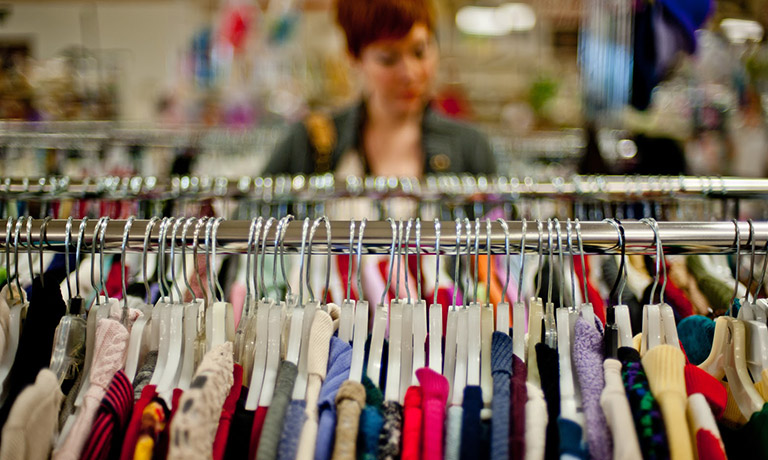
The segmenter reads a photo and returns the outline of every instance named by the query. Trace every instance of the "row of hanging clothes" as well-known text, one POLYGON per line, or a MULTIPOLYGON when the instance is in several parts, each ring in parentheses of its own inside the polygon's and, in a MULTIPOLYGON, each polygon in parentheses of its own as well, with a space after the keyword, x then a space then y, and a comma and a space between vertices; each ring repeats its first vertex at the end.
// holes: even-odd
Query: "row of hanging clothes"
POLYGON ((3 236, 5 286, 0 292, 0 459, 154 458, 281 459, 667 458, 678 459, 768 456, 768 352, 764 285, 768 223, 758 222, 557 221, 458 220, 454 222, 294 220, 287 216, 237 221, 207 218, 41 220, 8 218, 3 236), (222 264, 221 253, 236 253, 239 264, 222 264))

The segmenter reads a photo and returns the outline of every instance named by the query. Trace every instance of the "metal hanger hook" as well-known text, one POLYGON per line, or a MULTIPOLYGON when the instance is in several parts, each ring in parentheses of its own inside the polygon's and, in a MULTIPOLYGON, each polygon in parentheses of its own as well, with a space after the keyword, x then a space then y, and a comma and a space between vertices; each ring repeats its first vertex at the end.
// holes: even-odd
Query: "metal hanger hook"
POLYGON ((317 228, 318 228, 321 222, 325 224, 326 234, 327 254, 326 277, 326 282, 323 297, 323 305, 327 304, 327 298, 329 286, 329 280, 331 268, 331 254, 332 246, 330 222, 326 216, 321 216, 314 221, 309 233, 308 251, 307 260, 306 273, 307 285, 311 301, 315 301, 314 293, 312 290, 310 279, 311 269, 311 258, 312 252, 311 248, 317 228))
POLYGON ((355 229, 355 220, 351 218, 350 223, 349 248, 348 268, 347 281, 346 293, 345 300, 351 300, 351 294, 352 274, 354 245, 355 229))
MULTIPOLYGON (((172 228, 170 244, 170 255, 171 273, 172 283, 171 287, 175 290, 178 297, 178 302, 183 302, 183 295, 179 285, 179 281, 176 272, 176 238, 178 230, 184 223, 185 219, 181 218, 176 220, 172 228)), ((171 301, 173 304, 173 298, 171 292, 171 301)))
MULTIPOLYGON (((126 222, 124 227, 121 245, 121 283, 123 299, 123 323, 125 324, 126 311, 128 307, 127 304, 127 296, 126 277, 125 273, 126 267, 125 261, 126 255, 126 250, 129 236, 135 217, 131 215, 126 222)), ((72 222, 68 222, 69 225, 72 222)))
MULTIPOLYGON (((434 286, 433 299, 433 305, 437 305, 438 294, 438 290, 440 274, 440 252, 441 230, 441 223, 437 217, 434 220, 435 239, 435 243, 436 271, 436 285, 434 286)), ((455 302, 455 296, 454 299, 455 302)))
POLYGON ((422 294, 422 280, 421 257, 421 223, 420 218, 417 217, 415 223, 416 254, 416 261, 417 271, 416 275, 417 287, 417 295, 419 300, 423 299, 422 294))
POLYGON ((408 277, 409 279, 408 259, 410 251, 410 235, 413 223, 413 219, 409 218, 406 226, 405 233, 404 248, 405 246, 404 263, 404 280, 407 298, 408 303, 411 304, 412 301, 408 277))
POLYGON ((224 299, 224 293, 218 278, 218 276, 214 276, 216 267, 216 252, 218 237, 218 230, 221 223, 225 219, 221 217, 215 219, 213 225, 211 243, 211 252, 212 260, 213 264, 211 268, 212 273, 212 277, 215 281, 216 289, 218 293, 218 301, 223 303, 224 299))
POLYGON ((734 293, 729 306, 729 310, 732 316, 733 314, 733 305, 738 295, 738 287, 739 283, 738 278, 738 274, 740 265, 741 253, 741 237, 739 223, 736 219, 732 219, 732 223, 734 224, 735 228, 736 238, 735 242, 736 248, 736 269, 734 287, 734 293))
MULTIPOLYGON (((456 260, 454 270, 454 279, 457 284, 460 282, 460 264, 461 242, 462 224, 461 219, 457 218, 455 221, 456 237, 456 244, 455 248, 456 256, 456 260)), ((458 289, 454 289, 452 304, 453 306, 457 306, 457 299, 458 289)))
MULTIPOLYGON (((147 265, 147 255, 150 243, 151 234, 154 227, 160 219, 154 215, 149 221, 146 226, 142 250, 142 268, 143 280, 145 288, 145 301, 147 304, 151 301, 147 265)), ((81 238, 79 235, 77 250, 79 252, 81 238)), ((81 234, 84 229, 83 224, 81 224, 81 234)), ((78 297, 79 295, 79 282, 78 284, 78 297)), ((76 260, 79 258, 77 255, 76 260)))
POLYGON ((581 230, 581 224, 578 218, 575 221, 575 229, 577 240, 578 250, 579 252, 582 271, 582 277, 584 298, 586 303, 590 303, 589 298, 589 294, 588 287, 586 266, 585 261, 585 256, 583 246, 581 230))
POLYGON ((536 295, 536 299, 540 297, 541 282, 543 267, 543 259, 544 255, 543 246, 543 224, 541 220, 537 218, 537 232, 538 236, 537 240, 537 250, 538 254, 537 269, 536 295))
POLYGON ((527 221, 523 216, 521 226, 520 258, 520 268, 518 284, 517 297, 518 302, 522 302, 522 287, 524 274, 525 262, 526 239, 527 229, 527 221))
MULTIPOLYGON (((305 260, 306 252, 305 252, 307 241, 307 237, 311 219, 306 216, 303 223, 300 251, 299 284, 299 305, 303 305, 305 278, 305 260)), ((311 286, 309 286, 310 294, 310 301, 314 301, 314 296, 311 292, 311 286)))
POLYGON ((507 222, 503 219, 500 218, 496 220, 501 226, 504 232, 505 238, 505 255, 506 275, 504 287, 502 294, 502 303, 508 303, 507 295, 507 291, 510 280, 511 269, 510 256, 509 233, 509 228, 507 222))
MULTIPOLYGON (((187 239, 188 231, 192 223, 199 219, 194 217, 190 217, 185 220, 181 235, 181 250, 182 270, 182 274, 183 280, 190 296, 194 299, 194 292, 190 283, 190 280, 188 276, 187 265, 186 253, 187 247, 187 239)), ((246 276, 246 286, 249 286, 247 282, 248 278, 246 276)))
MULTIPOLYGON (((66 281, 68 300, 70 303, 72 299, 72 294, 70 278, 70 250, 72 234, 72 229, 73 217, 69 215, 65 228, 65 259, 66 281)), ((7 268, 7 275, 9 278, 10 274, 7 268)))
POLYGON ((362 244, 364 235, 364 231, 367 223, 367 218, 363 218, 359 228, 358 234, 357 253, 357 275, 358 296, 359 300, 363 300, 363 292, 361 280, 361 270, 362 244))
POLYGON ((14 295, 13 290, 10 283, 12 276, 10 265, 10 257, 11 235, 13 232, 13 224, 14 222, 12 217, 8 217, 6 227, 5 255, 6 271, 6 283, 8 287, 9 303, 13 304, 14 299, 14 295))
MULTIPOLYGON (((751 247, 750 262, 749 274, 748 279, 748 283, 746 287, 746 294, 745 299, 749 302, 751 287, 753 280, 755 260, 756 255, 755 253, 756 249, 755 244, 755 232, 754 225, 752 219, 747 220, 749 227, 749 242, 751 247)), ((753 303, 757 298, 753 296, 753 303)))
POLYGON ((384 291, 382 293, 379 305, 383 307, 386 296, 389 291, 391 284, 391 280, 393 272, 395 257, 397 233, 397 227, 394 220, 390 217, 385 220, 390 224, 391 230, 391 235, 390 258, 389 269, 386 283, 384 291))

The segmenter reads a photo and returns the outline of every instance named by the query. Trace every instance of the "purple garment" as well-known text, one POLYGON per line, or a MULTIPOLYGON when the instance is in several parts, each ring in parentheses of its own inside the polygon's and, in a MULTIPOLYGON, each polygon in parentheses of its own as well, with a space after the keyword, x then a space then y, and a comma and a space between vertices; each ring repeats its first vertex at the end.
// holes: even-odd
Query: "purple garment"
POLYGON ((307 419, 305 411, 307 403, 303 400, 292 400, 289 405, 285 417, 278 447, 278 451, 277 460, 293 460, 296 456, 299 440, 304 423, 307 419))
POLYGON ((527 400, 527 389, 526 385, 527 375, 527 368, 525 363, 517 356, 513 355, 512 360, 511 397, 510 423, 511 427, 509 435, 509 446, 511 454, 511 458, 524 458, 525 454, 525 407, 527 400))
POLYGON ((583 317, 579 316, 575 323, 573 345, 573 360, 582 397, 582 406, 585 412, 587 439, 591 459, 601 459, 612 458, 612 440, 605 416, 600 405, 600 397, 605 386, 603 367, 604 358, 602 329, 597 320, 595 326, 589 324, 583 317))
POLYGON ((321 386, 318 401, 318 428, 314 460, 329 460, 332 455, 335 438, 336 416, 335 398, 341 384, 349 378, 352 354, 352 346, 335 336, 331 336, 330 351, 326 377, 321 386))

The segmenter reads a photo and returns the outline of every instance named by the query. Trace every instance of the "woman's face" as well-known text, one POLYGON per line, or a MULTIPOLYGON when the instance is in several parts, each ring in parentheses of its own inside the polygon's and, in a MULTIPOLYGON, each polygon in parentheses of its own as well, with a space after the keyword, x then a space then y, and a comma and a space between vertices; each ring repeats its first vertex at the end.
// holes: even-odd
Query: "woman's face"
POLYGON ((423 24, 415 24, 407 35, 400 39, 379 40, 364 48, 357 62, 357 66, 363 76, 368 95, 373 98, 387 110, 398 116, 404 116, 423 109, 424 103, 428 100, 432 82, 437 68, 438 54, 433 38, 428 28, 423 24))

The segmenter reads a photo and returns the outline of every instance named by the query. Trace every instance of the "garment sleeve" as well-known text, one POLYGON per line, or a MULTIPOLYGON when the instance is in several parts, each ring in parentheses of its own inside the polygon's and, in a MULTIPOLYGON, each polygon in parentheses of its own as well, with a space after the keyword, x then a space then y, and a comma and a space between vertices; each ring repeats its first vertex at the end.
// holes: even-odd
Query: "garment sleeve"
POLYGON ((312 172, 311 148, 310 146, 309 137, 304 124, 299 122, 290 127, 286 136, 278 143, 261 175, 295 174, 312 172))

